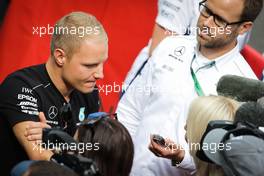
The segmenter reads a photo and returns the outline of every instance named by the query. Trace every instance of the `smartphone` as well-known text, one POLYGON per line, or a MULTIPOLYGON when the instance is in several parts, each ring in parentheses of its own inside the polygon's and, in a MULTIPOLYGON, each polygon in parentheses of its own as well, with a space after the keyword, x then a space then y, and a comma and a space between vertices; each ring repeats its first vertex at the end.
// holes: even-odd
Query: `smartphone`
POLYGON ((159 135, 155 134, 154 134, 152 139, 153 139, 154 142, 162 146, 165 146, 165 141, 163 137, 159 135))

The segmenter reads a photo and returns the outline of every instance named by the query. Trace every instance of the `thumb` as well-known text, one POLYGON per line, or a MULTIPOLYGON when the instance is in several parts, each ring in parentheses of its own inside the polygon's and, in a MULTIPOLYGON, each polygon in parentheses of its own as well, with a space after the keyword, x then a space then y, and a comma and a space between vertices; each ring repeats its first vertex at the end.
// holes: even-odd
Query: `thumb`
POLYGON ((43 112, 39 112, 39 118, 41 123, 46 123, 46 119, 44 113, 43 112))

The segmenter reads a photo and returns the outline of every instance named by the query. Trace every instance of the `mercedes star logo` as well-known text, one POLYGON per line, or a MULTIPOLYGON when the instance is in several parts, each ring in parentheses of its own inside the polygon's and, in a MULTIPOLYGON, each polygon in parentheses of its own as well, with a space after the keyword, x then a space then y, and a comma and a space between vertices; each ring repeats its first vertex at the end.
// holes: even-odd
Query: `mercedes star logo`
POLYGON ((54 119, 57 115, 58 114, 58 110, 57 107, 53 106, 52 106, 49 108, 48 115, 50 119, 54 119))
POLYGON ((179 46, 181 47, 177 47, 174 51, 174 54, 177 56, 182 56, 183 55, 185 51, 185 47, 183 46, 179 46))

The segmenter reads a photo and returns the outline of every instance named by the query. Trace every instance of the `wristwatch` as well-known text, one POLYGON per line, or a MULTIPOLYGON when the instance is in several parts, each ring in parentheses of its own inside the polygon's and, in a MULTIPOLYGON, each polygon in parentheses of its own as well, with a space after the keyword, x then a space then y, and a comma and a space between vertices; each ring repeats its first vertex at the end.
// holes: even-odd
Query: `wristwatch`
POLYGON ((179 167, 179 164, 182 162, 175 159, 171 159, 171 165, 174 166, 179 167))

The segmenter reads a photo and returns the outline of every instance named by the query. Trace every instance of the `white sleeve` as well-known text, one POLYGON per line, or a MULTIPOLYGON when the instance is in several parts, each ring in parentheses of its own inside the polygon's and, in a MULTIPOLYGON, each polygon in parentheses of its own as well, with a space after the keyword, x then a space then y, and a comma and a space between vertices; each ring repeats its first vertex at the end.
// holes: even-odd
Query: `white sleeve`
POLYGON ((188 144, 186 142, 185 149, 185 154, 184 158, 181 163, 180 163, 178 167, 180 167, 181 168, 189 171, 191 175, 195 175, 196 169, 194 161, 192 156, 190 155, 189 150, 188 144))
POLYGON ((194 15, 194 9, 193 11, 194 6, 194 2, 192 2, 196 0, 182 0, 184 1, 178 0, 158 0, 158 14, 156 18, 156 23, 157 23, 166 29, 183 35, 186 33, 187 29, 191 24, 192 19, 194 15))
MULTIPOLYGON (((180 101, 185 101, 180 97, 176 95, 178 94, 168 93, 172 90, 166 90, 168 85, 156 78, 160 77, 155 74, 153 76, 153 89, 157 89, 155 90, 159 92, 153 92, 150 96, 142 116, 144 117, 140 125, 145 124, 145 126, 141 127, 145 132, 143 133, 152 134, 160 134, 160 135, 171 139, 185 148, 185 155, 183 160, 179 166, 179 168, 183 169, 187 171, 192 174, 195 172, 195 165, 193 159, 189 153, 189 149, 184 137, 185 135, 184 124, 185 126, 185 119, 182 114, 188 114, 181 112, 186 110, 180 101), (160 86, 154 83, 157 82, 160 86)), ((159 74, 162 70, 154 70, 153 71, 159 74)))
POLYGON ((142 115, 142 109, 143 111, 145 105, 145 101, 149 95, 149 79, 151 75, 151 71, 148 62, 147 62, 141 72, 134 80, 132 84, 128 87, 126 91, 123 95, 118 104, 116 112, 118 117, 118 120, 127 128, 129 132, 132 137, 134 136, 141 121, 142 115))
MULTIPOLYGON (((166 38, 157 49, 150 61, 151 72, 151 80, 148 82, 151 83, 151 89, 150 96, 147 97, 146 104, 142 116, 143 118, 140 125, 141 133, 138 130, 137 135, 142 135, 138 138, 144 139, 143 135, 158 134, 164 137, 171 139, 185 148, 185 156, 182 162, 179 167, 191 173, 195 171, 195 166, 192 158, 189 153, 188 145, 185 140, 185 132, 184 127, 186 122, 186 118, 188 110, 188 102, 182 94, 183 89, 187 92, 187 89, 182 82, 180 86, 178 81, 177 84, 178 77, 185 77, 181 75, 174 75, 178 73, 178 72, 171 71, 178 69, 179 65, 172 59, 168 57, 164 57, 168 51, 166 51, 173 43, 166 42, 172 39, 166 38)), ((177 43, 181 43, 181 40, 176 39, 177 43)), ((161 166, 165 163, 160 163, 161 166)), ((142 140, 137 142, 141 142, 142 144, 142 140)))

